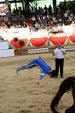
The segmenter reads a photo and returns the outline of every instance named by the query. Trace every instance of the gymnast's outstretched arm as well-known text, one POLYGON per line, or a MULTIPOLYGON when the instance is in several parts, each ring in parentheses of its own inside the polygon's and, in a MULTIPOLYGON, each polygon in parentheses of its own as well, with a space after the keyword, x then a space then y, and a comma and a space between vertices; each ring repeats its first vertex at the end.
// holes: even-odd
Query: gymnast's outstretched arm
POLYGON ((45 75, 46 74, 42 73, 40 78, 39 79, 37 83, 37 85, 39 85, 42 79, 43 79, 45 75))

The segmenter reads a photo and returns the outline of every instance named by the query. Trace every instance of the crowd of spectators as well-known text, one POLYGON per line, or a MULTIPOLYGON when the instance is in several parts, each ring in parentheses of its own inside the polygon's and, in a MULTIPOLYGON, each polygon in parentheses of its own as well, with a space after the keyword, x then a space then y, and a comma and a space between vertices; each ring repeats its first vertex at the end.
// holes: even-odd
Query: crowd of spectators
POLYGON ((37 29, 39 28, 43 28, 47 26, 52 26, 63 25, 63 23, 66 25, 71 25, 69 24, 74 23, 75 25, 75 16, 74 9, 70 8, 71 9, 66 9, 62 7, 63 8, 58 8, 57 6, 56 11, 54 14, 51 6, 51 4, 47 9, 46 4, 44 8, 39 7, 38 9, 32 7, 30 10, 27 5, 23 11, 21 10, 15 10, 12 12, 11 12, 10 16, 0 16, 0 29, 16 28, 20 28, 33 27, 37 29))

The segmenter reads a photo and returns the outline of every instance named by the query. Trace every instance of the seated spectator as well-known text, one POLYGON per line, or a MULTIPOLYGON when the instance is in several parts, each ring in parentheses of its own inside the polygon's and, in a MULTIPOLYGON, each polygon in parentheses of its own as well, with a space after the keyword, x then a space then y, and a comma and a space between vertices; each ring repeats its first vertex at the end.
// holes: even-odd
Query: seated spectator
POLYGON ((35 29, 35 31, 39 31, 38 30, 40 26, 38 22, 36 21, 34 25, 35 29))
POLYGON ((1 41, 5 40, 1 37, 3 36, 0 36, 0 41, 1 41))

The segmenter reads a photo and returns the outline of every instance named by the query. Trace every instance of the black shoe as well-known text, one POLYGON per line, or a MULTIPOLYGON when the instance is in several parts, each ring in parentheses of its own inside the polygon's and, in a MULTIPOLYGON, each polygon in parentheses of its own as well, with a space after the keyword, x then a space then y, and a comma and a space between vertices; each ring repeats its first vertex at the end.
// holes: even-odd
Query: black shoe
POLYGON ((64 76, 61 76, 61 78, 64 78, 64 76))
POLYGON ((56 77, 53 78, 57 79, 57 75, 56 77))

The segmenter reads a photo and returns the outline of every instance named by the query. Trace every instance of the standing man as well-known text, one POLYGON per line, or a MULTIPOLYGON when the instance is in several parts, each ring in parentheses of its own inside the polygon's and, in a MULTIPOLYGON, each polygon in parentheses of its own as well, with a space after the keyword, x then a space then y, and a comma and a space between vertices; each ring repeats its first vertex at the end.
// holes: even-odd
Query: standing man
POLYGON ((58 75, 59 69, 60 67, 60 75, 62 79, 64 77, 63 72, 64 59, 64 55, 66 54, 65 50, 63 49, 60 43, 59 43, 56 49, 54 49, 53 54, 53 56, 54 54, 56 58, 55 61, 56 74, 56 78, 58 75))

